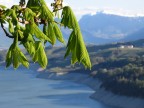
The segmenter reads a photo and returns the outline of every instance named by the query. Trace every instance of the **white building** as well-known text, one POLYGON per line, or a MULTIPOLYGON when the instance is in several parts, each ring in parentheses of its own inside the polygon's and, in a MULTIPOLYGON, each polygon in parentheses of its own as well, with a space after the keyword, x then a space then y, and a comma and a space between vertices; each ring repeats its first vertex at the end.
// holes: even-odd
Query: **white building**
POLYGON ((132 45, 122 45, 118 47, 122 49, 125 48, 130 48, 128 49, 133 48, 135 47, 132 45))

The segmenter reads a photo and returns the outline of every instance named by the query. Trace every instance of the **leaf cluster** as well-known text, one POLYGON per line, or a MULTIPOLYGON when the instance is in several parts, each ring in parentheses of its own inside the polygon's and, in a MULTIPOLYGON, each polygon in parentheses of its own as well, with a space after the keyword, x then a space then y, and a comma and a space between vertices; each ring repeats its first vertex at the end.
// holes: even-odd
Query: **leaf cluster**
POLYGON ((91 65, 90 58, 83 40, 81 31, 79 25, 73 12, 69 6, 62 7, 62 0, 56 0, 53 4, 53 12, 49 9, 44 0, 28 0, 27 5, 25 1, 26 0, 20 0, 19 5, 14 5, 9 9, 2 5, 0 5, 0 22, 3 29, 5 33, 9 38, 13 38, 13 42, 8 51, 6 57, 6 67, 9 67, 12 63, 14 68, 18 68, 20 64, 21 64, 28 68, 29 67, 29 63, 27 59, 20 49, 19 44, 23 45, 24 47, 31 56, 33 61, 39 63, 42 68, 46 68, 46 67, 48 63, 47 57, 45 51, 45 45, 47 42, 53 44, 51 45, 55 45, 57 40, 61 42, 61 43, 65 43, 60 27, 62 26, 67 27, 72 30, 67 44, 65 58, 70 54, 72 55, 71 59, 71 63, 74 64, 77 62, 81 63, 87 68, 91 68, 91 65), (55 21, 54 19, 55 17, 54 13, 59 12, 57 11, 62 10, 61 21, 60 23, 55 21), (8 31, 2 26, 6 23, 8 23, 8 31), (43 29, 41 30, 38 25, 42 25, 43 29))

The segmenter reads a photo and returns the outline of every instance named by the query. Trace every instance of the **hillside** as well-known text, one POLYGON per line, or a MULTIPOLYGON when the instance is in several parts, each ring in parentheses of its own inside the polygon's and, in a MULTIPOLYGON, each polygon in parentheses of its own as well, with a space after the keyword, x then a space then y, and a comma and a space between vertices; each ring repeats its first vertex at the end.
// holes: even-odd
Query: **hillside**
MULTIPOLYGON (((94 78, 99 79, 102 81, 101 87, 106 89, 107 90, 119 95, 123 95, 127 96, 144 98, 144 71, 143 64, 144 66, 144 60, 143 56, 144 52, 144 48, 138 47, 130 48, 126 48, 122 49, 117 47, 121 44, 106 44, 108 45, 94 46, 88 46, 88 49, 92 63, 93 67, 92 66, 92 70, 85 70, 83 66, 78 64, 74 66, 70 65, 70 58, 68 58, 64 60, 63 57, 64 53, 65 53, 64 48, 47 48, 47 52, 49 55, 49 64, 47 68, 48 73, 49 72, 76 72, 86 74, 88 74, 94 78)), ((134 43, 136 47, 136 45, 141 46, 138 43, 141 40, 130 42, 123 44, 127 45, 130 43, 134 43)), ((143 43, 142 39, 141 44, 143 43)))
MULTIPOLYGON (((143 46, 144 40, 136 40, 138 41, 134 41, 123 43, 117 43, 101 45, 92 45, 87 47, 89 52, 92 64, 92 70, 85 70, 84 66, 80 64, 77 63, 76 65, 70 65, 70 57, 64 59, 65 49, 64 47, 48 47, 47 46, 46 51, 49 61, 49 63, 46 71, 51 72, 75 72, 84 74, 88 74, 90 76, 94 78, 99 79, 102 81, 101 87, 116 94, 129 96, 136 97, 144 98, 144 66, 144 50, 143 46), (122 48, 118 47, 121 45, 134 45, 134 48, 122 48)), ((6 51, 0 51, 0 58, 1 64, 5 59, 6 51)), ((27 56, 32 64, 31 58, 30 58, 28 54, 27 55, 27 56)), ((26 53, 25 50, 24 53, 26 53)))
POLYGON ((144 39, 144 28, 143 28, 139 30, 131 34, 130 34, 123 39, 121 40, 126 41, 131 41, 140 39, 144 39))

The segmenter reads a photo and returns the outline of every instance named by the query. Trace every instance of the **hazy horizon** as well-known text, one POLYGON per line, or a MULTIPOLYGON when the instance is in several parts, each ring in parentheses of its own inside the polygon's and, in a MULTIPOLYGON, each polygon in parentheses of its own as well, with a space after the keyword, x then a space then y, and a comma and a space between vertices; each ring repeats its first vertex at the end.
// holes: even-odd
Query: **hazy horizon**
MULTIPOLYGON (((95 14, 96 12, 103 11, 105 13, 115 14, 119 15, 128 16, 144 16, 144 5, 143 7, 144 1, 142 0, 138 0, 140 1, 134 0, 126 0, 128 1, 122 0, 116 0, 118 1, 112 0, 107 0, 109 1, 101 0, 89 0, 87 4, 87 0, 83 0, 82 2, 79 0, 76 1, 72 0, 64 0, 64 5, 68 5, 71 6, 75 13, 78 19, 80 19, 83 15, 88 14, 95 14)), ((18 4, 19 2, 19 0, 1 0, 0 3, 1 5, 5 5, 9 7, 13 4, 18 4)), ((45 0, 49 6, 50 8, 50 3, 54 1, 52 0, 45 0)))

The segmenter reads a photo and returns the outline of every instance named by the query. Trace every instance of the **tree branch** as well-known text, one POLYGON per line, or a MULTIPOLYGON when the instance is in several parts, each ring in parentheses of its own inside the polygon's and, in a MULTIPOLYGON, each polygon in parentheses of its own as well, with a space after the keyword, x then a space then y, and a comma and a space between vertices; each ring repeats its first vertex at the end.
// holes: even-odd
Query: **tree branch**
POLYGON ((20 0, 19 5, 19 6, 24 7, 25 5, 25 0, 20 0))
POLYGON ((60 25, 61 26, 65 26, 61 23, 56 21, 53 21, 56 23, 60 25))
MULTIPOLYGON (((3 23, 1 23, 1 26, 7 37, 12 38, 14 38, 14 36, 10 35, 6 30, 4 27, 3 23)), ((18 41, 22 41, 23 40, 19 38, 21 37, 18 37, 18 41)))
POLYGON ((64 9, 62 8, 57 8, 59 9, 54 9, 53 12, 54 12, 64 9))
POLYGON ((1 26, 7 37, 11 38, 15 38, 13 36, 8 33, 4 27, 3 23, 1 21, 1 26))

